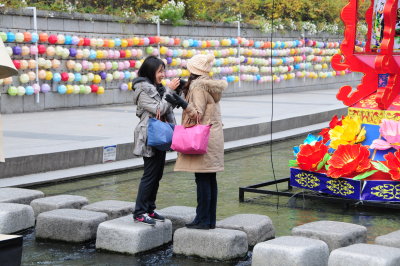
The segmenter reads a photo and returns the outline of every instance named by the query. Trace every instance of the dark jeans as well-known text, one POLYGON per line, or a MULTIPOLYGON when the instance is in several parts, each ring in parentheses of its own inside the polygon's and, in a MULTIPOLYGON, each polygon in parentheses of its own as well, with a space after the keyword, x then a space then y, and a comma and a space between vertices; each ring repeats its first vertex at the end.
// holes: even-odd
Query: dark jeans
POLYGON ((204 224, 208 225, 215 226, 216 222, 216 218, 217 198, 218 190, 216 177, 216 173, 195 173, 195 179, 197 187, 197 200, 196 217, 194 223, 204 224))
POLYGON ((142 177, 140 183, 137 196, 135 209, 134 214, 135 216, 147 213, 152 213, 156 208, 155 202, 159 186, 159 182, 162 178, 165 162, 166 152, 164 151, 155 150, 155 155, 152 157, 143 157, 144 163, 144 172, 142 177))

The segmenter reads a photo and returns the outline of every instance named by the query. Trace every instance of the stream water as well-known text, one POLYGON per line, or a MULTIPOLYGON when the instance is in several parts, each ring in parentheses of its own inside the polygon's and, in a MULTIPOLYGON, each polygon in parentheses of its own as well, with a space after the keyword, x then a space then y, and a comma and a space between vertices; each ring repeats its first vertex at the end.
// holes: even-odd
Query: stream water
MULTIPOLYGON (((238 194, 239 187, 260 183, 274 179, 273 171, 277 179, 289 176, 288 160, 292 158, 292 147, 297 145, 303 141, 302 137, 272 144, 273 170, 270 155, 271 147, 267 145, 230 152, 225 155, 225 171, 217 175, 219 192, 218 197, 217 219, 219 220, 235 214, 244 213, 260 214, 269 216, 273 222, 276 230, 276 236, 290 235, 291 229, 295 226, 318 220, 330 220, 348 222, 363 225, 368 228, 368 242, 372 243, 376 236, 389 233, 400 229, 400 219, 397 211, 374 208, 346 208, 341 204, 283 197, 269 196, 245 193, 245 202, 239 203, 238 194)), ((246 258, 240 260, 224 263, 193 258, 187 258, 173 255, 171 244, 154 251, 136 256, 125 255, 96 251, 94 242, 82 244, 74 244, 54 242, 35 241, 34 229, 24 231, 23 265, 215 265, 251 265, 251 250, 246 258)), ((33 188, 43 191, 47 196, 62 194, 78 195, 87 197, 90 203, 111 199, 127 201, 135 201, 138 186, 143 170, 136 170, 116 174, 99 176, 67 182, 47 185, 33 188)), ((157 208, 160 209, 171 206, 196 206, 196 189, 193 174, 173 172, 173 164, 168 164, 165 169, 165 173, 161 182, 157 199, 157 208)))

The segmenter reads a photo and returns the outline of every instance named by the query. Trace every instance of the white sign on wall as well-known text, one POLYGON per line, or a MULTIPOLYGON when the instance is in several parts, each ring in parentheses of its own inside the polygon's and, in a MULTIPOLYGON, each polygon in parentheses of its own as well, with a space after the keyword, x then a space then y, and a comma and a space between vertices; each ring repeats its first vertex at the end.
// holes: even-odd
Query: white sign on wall
POLYGON ((103 163, 109 162, 116 161, 117 147, 117 145, 113 145, 109 146, 104 146, 103 149, 103 163))

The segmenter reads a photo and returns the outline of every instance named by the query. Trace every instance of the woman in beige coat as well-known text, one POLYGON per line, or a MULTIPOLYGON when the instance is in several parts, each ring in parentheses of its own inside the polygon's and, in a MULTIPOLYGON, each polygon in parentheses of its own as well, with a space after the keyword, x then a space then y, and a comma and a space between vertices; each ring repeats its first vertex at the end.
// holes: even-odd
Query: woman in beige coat
POLYGON ((175 166, 175 171, 194 172, 197 188, 197 200, 196 217, 192 223, 185 225, 189 228, 204 229, 215 229, 216 217, 217 195, 218 191, 216 177, 216 172, 220 172, 224 170, 224 141, 220 108, 219 102, 221 98, 223 90, 227 87, 227 82, 222 80, 213 80, 209 75, 214 59, 214 55, 196 55, 187 61, 187 68, 191 74, 184 90, 185 100, 176 94, 166 96, 166 100, 173 104, 181 106, 184 110, 182 116, 182 125, 187 127, 195 125, 197 120, 202 124, 211 124, 207 153, 202 155, 184 154, 178 153, 178 157, 175 166))

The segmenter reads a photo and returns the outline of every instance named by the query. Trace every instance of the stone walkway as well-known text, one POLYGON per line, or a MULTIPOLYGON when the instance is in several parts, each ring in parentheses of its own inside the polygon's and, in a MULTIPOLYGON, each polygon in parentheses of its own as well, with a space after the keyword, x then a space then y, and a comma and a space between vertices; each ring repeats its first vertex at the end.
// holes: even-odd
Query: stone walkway
MULTIPOLYGON (((37 172, 51 172, 51 179, 61 179, 115 170, 119 170, 142 165, 142 160, 132 158, 131 147, 133 140, 133 130, 138 121, 135 112, 135 106, 117 106, 16 114, 10 114, 2 115, 4 131, 4 140, 6 159, 6 164, 0 164, 0 187, 13 186, 23 186, 40 183, 46 181, 48 177, 41 173, 40 178, 36 176, 37 172), (123 145, 117 162, 102 165, 102 147, 110 145, 123 145), (16 169, 15 165, 24 164, 24 169, 16 169), (88 160, 86 154, 91 154, 92 161, 88 160), (50 157, 55 158, 53 162, 46 161, 50 157)), ((273 139, 296 135, 325 127, 333 114, 346 112, 345 106, 335 98, 338 89, 294 93, 277 93, 273 95, 263 95, 223 98, 221 102, 221 109, 226 143, 225 148, 230 149, 270 141, 269 129, 273 106, 273 139)), ((179 122, 182 110, 178 109, 175 113, 179 122)), ((170 152, 168 159, 173 160, 176 156, 170 152)))

